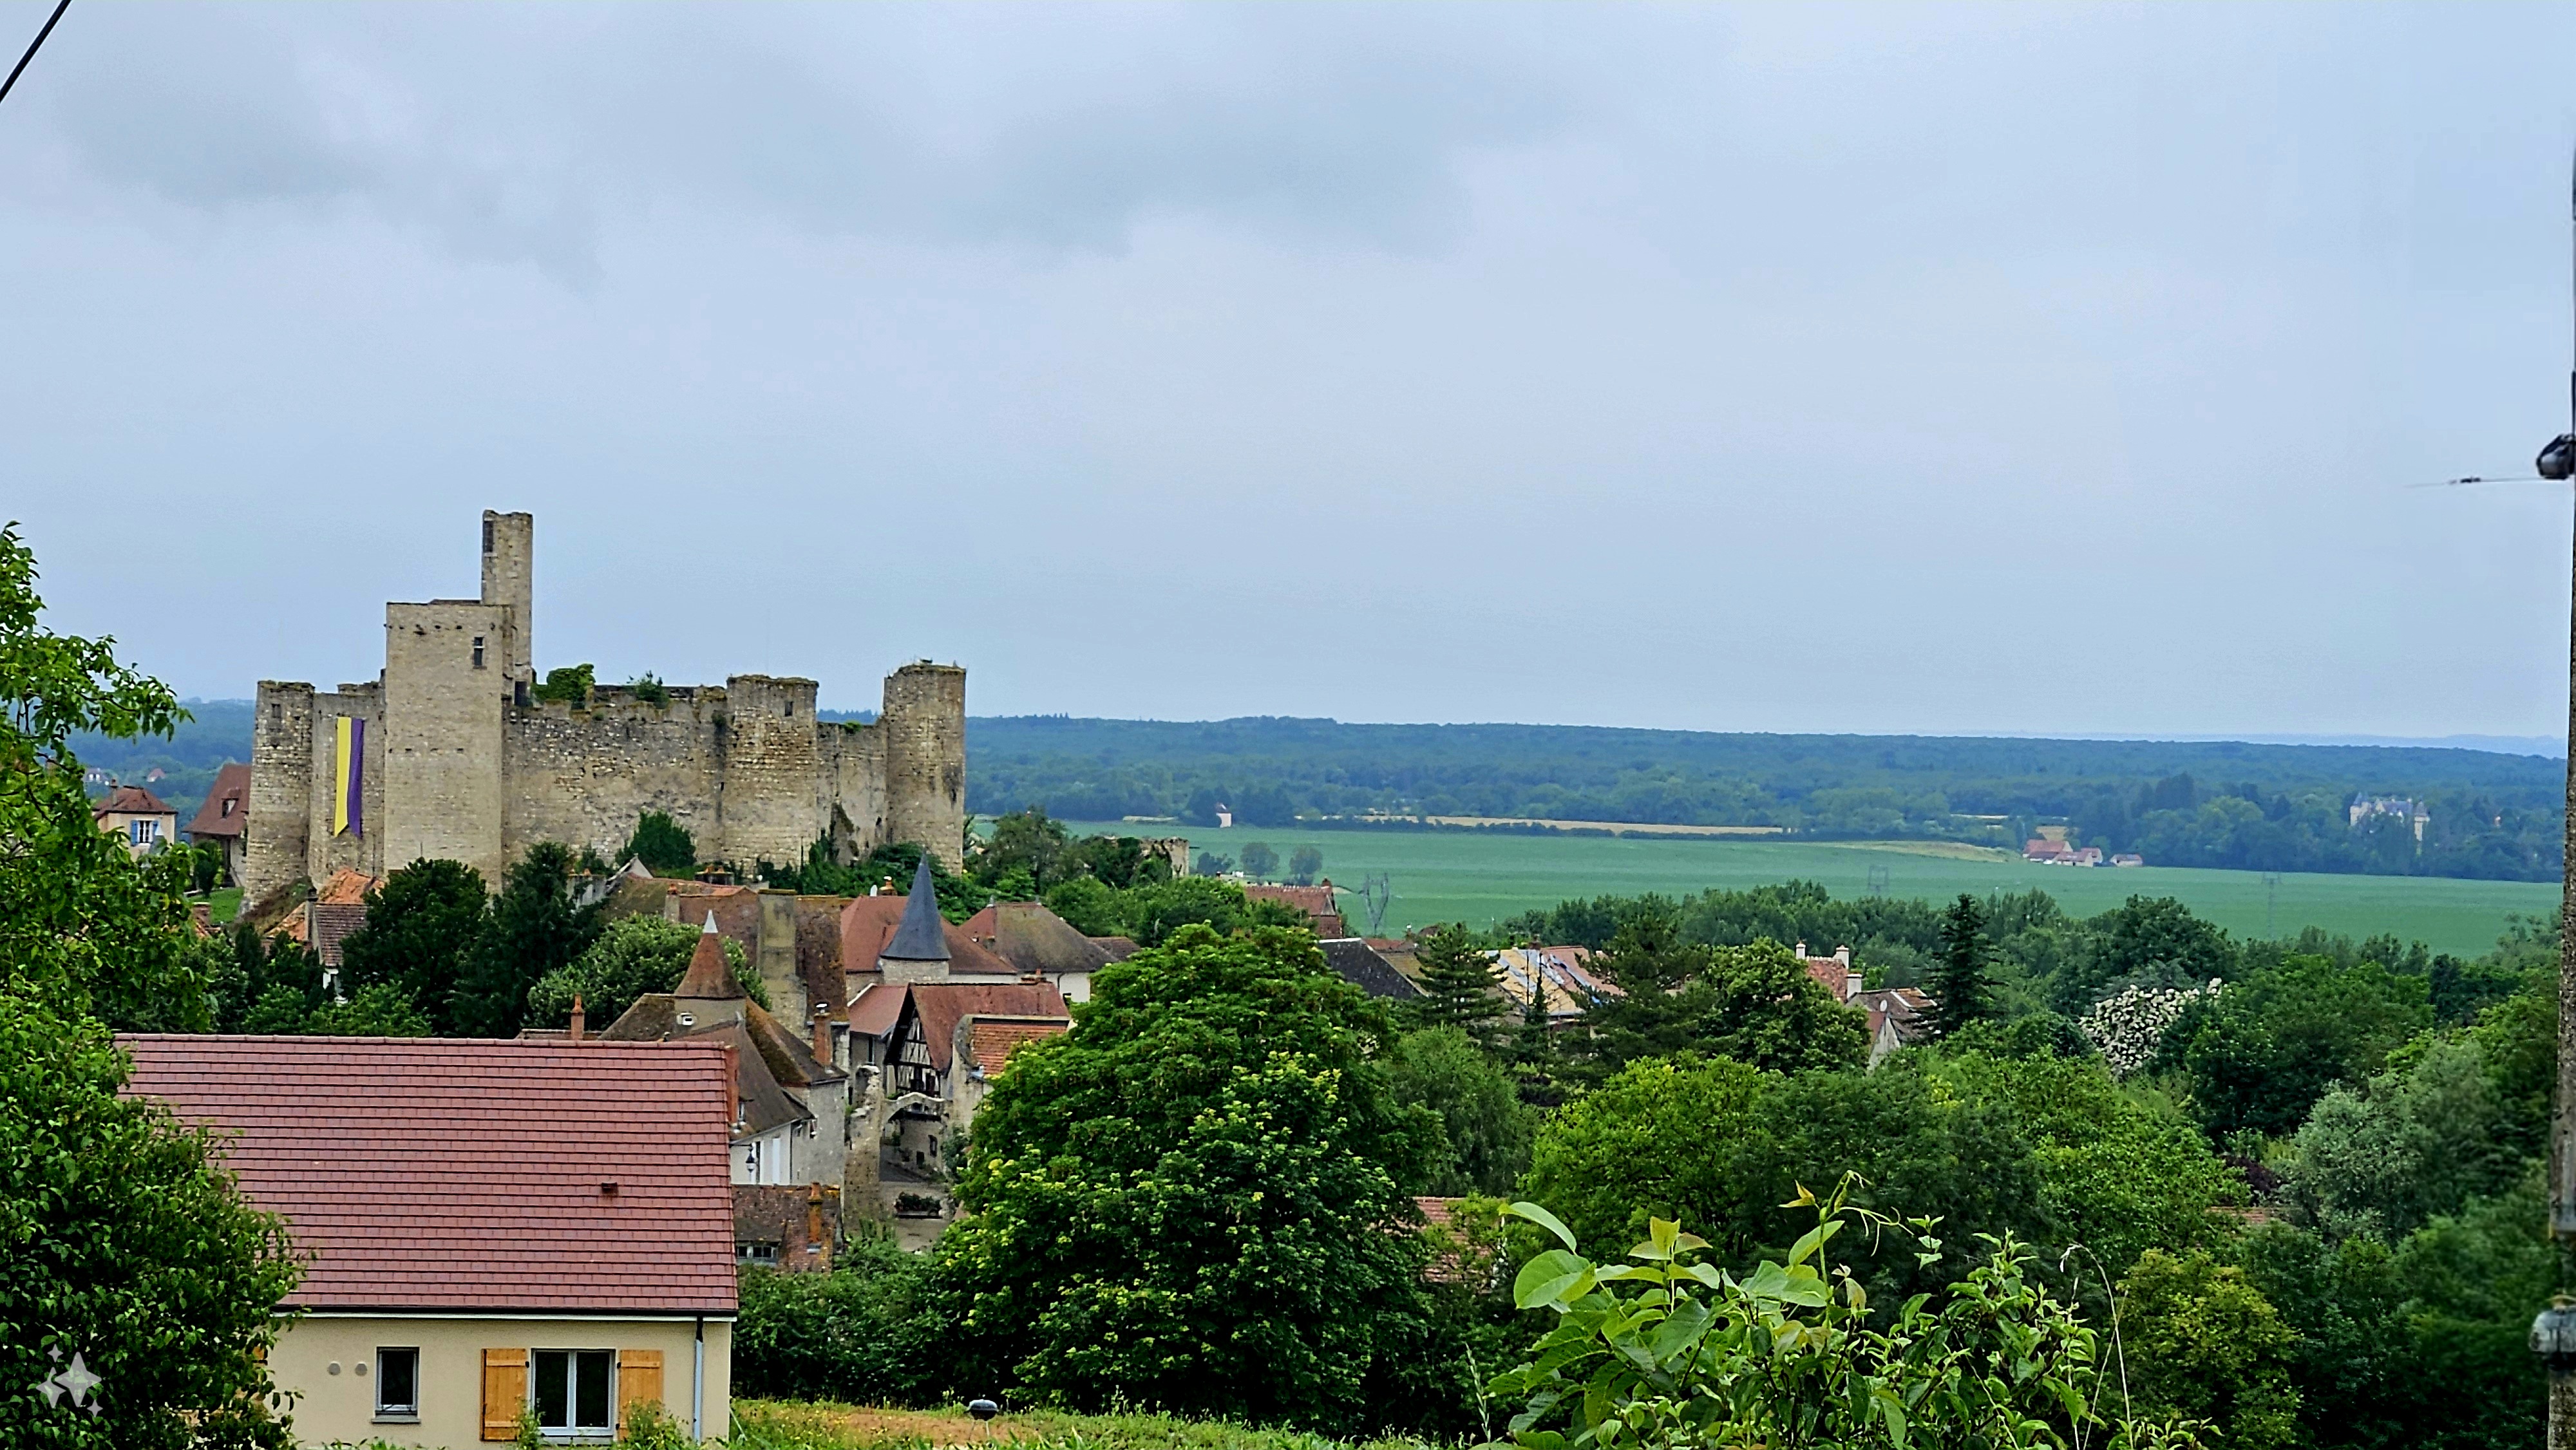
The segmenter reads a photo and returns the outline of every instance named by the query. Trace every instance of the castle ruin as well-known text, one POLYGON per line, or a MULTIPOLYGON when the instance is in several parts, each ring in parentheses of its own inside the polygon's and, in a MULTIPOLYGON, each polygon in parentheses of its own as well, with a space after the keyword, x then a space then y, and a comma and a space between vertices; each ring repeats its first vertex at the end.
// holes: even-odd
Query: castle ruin
POLYGON ((964 824, 964 669, 919 661, 886 678, 880 717, 868 724, 818 720, 815 680, 733 675, 721 686, 595 687, 585 701, 538 700, 532 658, 532 514, 484 512, 480 598, 387 604, 385 662, 377 680, 321 692, 308 682, 259 683, 242 885, 251 900, 347 866, 376 877, 421 858, 451 858, 476 868, 496 890, 506 866, 532 844, 548 840, 614 857, 645 811, 664 811, 690 831, 704 861, 798 863, 821 837, 845 860, 900 840, 922 843, 953 870, 962 864, 964 824))

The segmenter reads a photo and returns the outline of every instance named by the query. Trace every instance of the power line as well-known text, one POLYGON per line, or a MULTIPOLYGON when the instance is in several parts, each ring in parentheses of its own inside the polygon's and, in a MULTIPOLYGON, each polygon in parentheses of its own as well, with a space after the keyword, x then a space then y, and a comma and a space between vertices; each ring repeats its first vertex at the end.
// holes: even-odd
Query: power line
POLYGON ((60 0, 44 25, 4 81, 0 81, 0 101, 4 101, 27 66, 50 35, 70 4, 70 0, 60 0))

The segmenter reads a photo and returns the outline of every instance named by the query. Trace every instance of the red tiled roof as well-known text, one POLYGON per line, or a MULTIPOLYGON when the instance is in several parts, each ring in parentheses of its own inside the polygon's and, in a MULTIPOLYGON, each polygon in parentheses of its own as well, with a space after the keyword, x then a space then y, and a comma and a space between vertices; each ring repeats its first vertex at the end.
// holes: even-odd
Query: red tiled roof
POLYGON ((881 1037, 892 1031, 898 1020, 907 995, 904 983, 885 983, 880 979, 863 985, 849 1007, 849 1027, 852 1034, 881 1037))
POLYGON ((234 761, 221 767, 199 811, 186 828, 188 835, 198 838, 226 838, 242 835, 246 821, 250 773, 249 765, 234 761))
POLYGON ((958 1023, 968 1015, 1069 1019, 1067 1008, 1057 989, 1051 985, 1014 983, 910 983, 909 1000, 921 1019, 924 1038, 934 1069, 945 1074, 952 1066, 958 1023))
POLYGON ((998 1073, 1013 1050, 1028 1042, 1064 1035, 1070 1028, 1069 1020, 989 1017, 977 1015, 967 1024, 969 1052, 976 1065, 989 1075, 998 1073))
POLYGON ((335 869, 314 899, 324 904, 362 904, 367 893, 381 885, 380 879, 347 867, 335 869))
POLYGON ((126 1092, 166 1100, 183 1119, 213 1125, 229 1138, 225 1160, 254 1204, 283 1216, 308 1269, 290 1307, 732 1315, 735 1303, 724 1054, 700 1045, 298 1037, 120 1036, 135 1065, 126 1092))
POLYGON ((112 814, 149 815, 176 815, 173 808, 141 786, 117 786, 106 796, 92 805, 94 818, 112 814))
MULTIPOLYGON (((853 898, 841 913, 841 963, 845 972, 874 971, 882 951, 894 935, 908 897, 881 895, 853 898)), ((954 974, 986 974, 1016 979, 1017 969, 972 938, 959 924, 943 922, 943 937, 950 952, 949 970, 954 974)))

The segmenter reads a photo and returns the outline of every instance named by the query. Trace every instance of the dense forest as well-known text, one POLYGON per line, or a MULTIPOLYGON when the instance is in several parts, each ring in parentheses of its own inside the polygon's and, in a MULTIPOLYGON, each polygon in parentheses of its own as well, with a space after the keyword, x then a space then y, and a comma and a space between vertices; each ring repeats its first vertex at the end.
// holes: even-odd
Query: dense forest
MULTIPOLYGON (((2549 880, 2561 873, 2564 766, 2558 759, 2449 748, 1943 737, 1793 736, 1521 725, 1371 725, 1272 717, 1194 723, 990 716, 969 720, 969 809, 992 816, 1034 804, 1071 821, 1163 816, 1211 826, 1221 805, 1246 825, 1330 824, 1369 814, 1511 817, 1662 824, 1776 826, 1819 839, 1939 838, 2017 847, 2039 823, 2066 823, 2077 842, 2171 866, 2549 880), (2405 798, 2426 810, 2420 844, 2409 815, 2376 813, 2354 826, 2348 808, 2356 795, 2405 798)), ((75 739, 82 760, 132 783, 162 769, 151 789, 187 815, 224 761, 249 758, 251 708, 246 701, 188 701, 192 717, 163 740, 75 739)))
POLYGON ((1707 825, 1770 825, 1822 838, 1934 837, 2016 847, 2039 822, 2067 823, 2076 842, 2176 866, 2550 880, 2561 872, 2564 765, 2555 759, 2446 748, 1984 738, 1730 734, 1528 725, 1366 725, 1285 717, 1192 723, 1009 717, 970 720, 969 808, 992 815, 1034 803, 1067 820, 1165 816, 1208 825, 1220 803, 1251 826, 1379 813, 1707 825), (2419 844, 2410 817, 2378 813, 2353 826, 2348 807, 2362 795, 2411 799, 2429 815, 2419 844))

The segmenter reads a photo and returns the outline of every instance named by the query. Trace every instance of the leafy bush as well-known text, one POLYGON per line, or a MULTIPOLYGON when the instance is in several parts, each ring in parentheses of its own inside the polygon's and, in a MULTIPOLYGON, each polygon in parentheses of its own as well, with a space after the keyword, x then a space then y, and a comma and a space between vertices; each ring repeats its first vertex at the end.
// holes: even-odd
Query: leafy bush
MULTIPOLYGON (((528 992, 527 1021, 556 1027, 567 1024, 575 996, 582 1000, 586 1021, 595 1028, 612 1023, 646 993, 669 993, 680 983, 703 928, 658 917, 634 916, 612 921, 576 960, 540 979, 528 992)), ((728 939, 723 944, 727 959, 747 996, 767 1008, 766 990, 760 980, 744 971, 747 959, 740 945, 728 939)))
POLYGON ((2133 985, 2103 1000, 2075 1021, 2079 1031, 2099 1051, 2115 1076, 2127 1077, 2154 1062, 2165 1036, 2193 1004, 2217 995, 2222 985, 2214 979, 2205 986, 2186 989, 2133 985))
POLYGON ((640 859, 646 868, 658 876, 684 878, 694 874, 698 866, 693 836, 670 815, 659 811, 648 811, 641 815, 633 832, 620 853, 621 859, 640 859))
POLYGON ((533 686, 530 692, 533 700, 566 703, 577 709, 586 707, 595 686, 595 672, 592 664, 585 663, 576 666, 558 667, 549 671, 543 681, 533 686))
POLYGON ((947 1366, 936 1321, 928 1317, 923 1298, 925 1261, 901 1250, 883 1235, 857 1235, 845 1242, 830 1273, 793 1273, 748 1266, 739 1275, 739 1317, 734 1334, 733 1384, 740 1395, 895 1404, 923 1403, 942 1394, 947 1366))
POLYGON ((1558 1326, 1533 1347, 1531 1360, 1493 1380, 1492 1393, 1525 1402, 1509 1424, 1515 1440, 1533 1450, 1660 1450, 1727 1445, 1778 1447, 2061 1446, 2102 1430, 2113 1447, 2196 1445, 2189 1422, 2136 1421, 2116 1397, 2096 1332, 2031 1280, 2029 1252, 2009 1236, 1988 1240, 1985 1260, 1944 1296, 1914 1295, 1876 1324, 1864 1284, 1827 1251, 1846 1227, 1915 1244, 1923 1264, 1938 1262, 1943 1252, 1927 1218, 1902 1223, 1848 1204, 1849 1179, 1829 1198, 1801 1190, 1790 1206, 1812 1209, 1815 1222, 1780 1259, 1765 1258, 1743 1276, 1691 1258, 1709 1245, 1659 1217, 1621 1265, 1601 1266, 1577 1254, 1573 1234, 1536 1203, 1515 1203, 1510 1211, 1548 1229, 1565 1245, 1531 1257, 1514 1280, 1515 1304, 1555 1312, 1558 1326))

